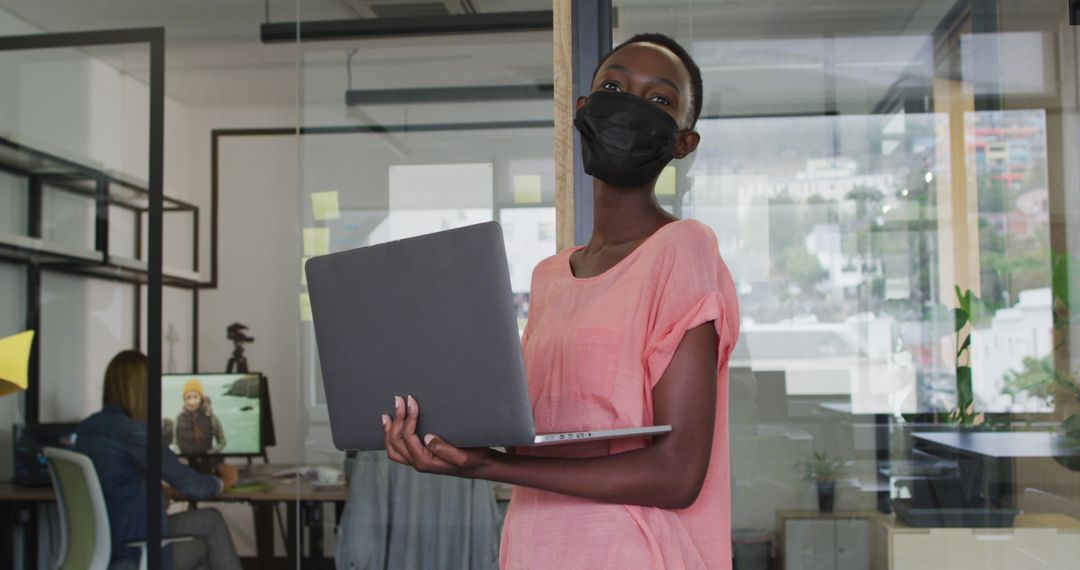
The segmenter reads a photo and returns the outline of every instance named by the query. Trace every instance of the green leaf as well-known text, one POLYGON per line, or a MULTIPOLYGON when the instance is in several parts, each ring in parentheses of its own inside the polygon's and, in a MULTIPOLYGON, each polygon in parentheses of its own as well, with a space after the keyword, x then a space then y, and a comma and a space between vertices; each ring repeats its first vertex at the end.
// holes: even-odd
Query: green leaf
POLYGON ((967 410, 973 402, 972 375, 972 369, 968 366, 958 366, 956 369, 956 378, 957 408, 963 416, 967 415, 967 410))
POLYGON ((994 311, 981 299, 976 296, 971 296, 967 310, 969 314, 969 318, 973 326, 986 325, 992 319, 994 311))
POLYGON ((965 338, 963 342, 957 351, 957 358, 959 359, 960 356, 965 349, 969 349, 971 345, 972 341, 972 335, 968 334, 965 338))
POLYGON ((968 314, 963 308, 954 309, 955 332, 960 332, 963 327, 967 324, 969 319, 968 314))
POLYGON ((1066 437, 1072 440, 1080 441, 1080 414, 1075 414, 1062 421, 1061 428, 1066 437))
POLYGON ((1056 252, 1051 252, 1052 258, 1051 282, 1054 299, 1061 302, 1065 309, 1070 309, 1069 296, 1070 289, 1069 262, 1069 255, 1056 252))

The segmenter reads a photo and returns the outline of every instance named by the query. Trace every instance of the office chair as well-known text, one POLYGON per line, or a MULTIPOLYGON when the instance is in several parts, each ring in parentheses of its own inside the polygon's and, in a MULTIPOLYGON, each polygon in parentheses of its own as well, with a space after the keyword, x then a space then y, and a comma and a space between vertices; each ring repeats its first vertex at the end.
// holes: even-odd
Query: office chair
MULTIPOLYGON (((85 455, 60 448, 46 447, 43 452, 47 459, 60 512, 60 561, 56 566, 57 570, 107 570, 111 557, 111 537, 109 521, 103 493, 91 459, 85 455)), ((140 570, 147 569, 147 541, 134 541, 126 544, 141 549, 140 570)), ((178 542, 191 541, 194 537, 170 537, 162 539, 162 546, 178 542)))

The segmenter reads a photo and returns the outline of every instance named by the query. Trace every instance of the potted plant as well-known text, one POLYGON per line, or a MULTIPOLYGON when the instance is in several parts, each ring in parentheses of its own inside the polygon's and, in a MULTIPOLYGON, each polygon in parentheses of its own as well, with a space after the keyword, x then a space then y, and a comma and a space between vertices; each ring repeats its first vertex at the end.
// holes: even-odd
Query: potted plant
MULTIPOLYGON (((1075 372, 1069 371, 1068 347, 1072 344, 1070 337, 1073 326, 1077 325, 1077 316, 1071 310, 1071 293, 1080 288, 1077 269, 1080 261, 1074 254, 1052 252, 1052 266, 1051 271, 1053 312, 1055 371, 1053 378, 1056 394, 1056 403, 1062 415, 1068 414, 1061 423, 1059 429, 1066 445, 1073 447, 1080 447, 1080 414, 1076 409, 1077 401, 1080 401, 1080 379, 1075 372), (1067 372, 1055 372, 1060 368, 1067 372), (1073 396, 1073 400, 1069 401, 1068 395, 1073 396)), ((1080 459, 1073 455, 1054 457, 1058 463, 1073 471, 1080 471, 1080 459)))
POLYGON ((814 483, 816 487, 819 511, 828 513, 833 511, 835 502, 835 490, 837 481, 847 477, 848 473, 844 461, 839 459, 831 459, 823 452, 814 449, 812 460, 804 463, 804 471, 803 482, 814 483))
POLYGON ((948 420, 952 423, 968 429, 976 423, 976 415, 974 407, 974 395, 972 385, 971 355, 972 331, 968 324, 973 323, 974 313, 973 301, 979 302, 970 289, 962 291, 959 286, 955 286, 958 305, 954 312, 956 349, 955 359, 956 383, 956 407, 948 414, 948 420))
MULTIPOLYGON (((947 411, 934 413, 934 421, 956 426, 962 430, 971 430, 977 428, 986 421, 985 415, 976 411, 972 378, 972 342, 975 323, 987 317, 989 309, 984 302, 969 289, 962 289, 958 286, 954 286, 957 304, 954 309, 942 304, 929 304, 923 307, 921 311, 909 307, 906 316, 902 312, 905 306, 900 303, 891 303, 886 310, 895 314, 899 312, 901 318, 920 317, 923 321, 936 326, 947 322, 951 318, 955 327, 949 329, 949 333, 954 341, 952 359, 954 364, 956 404, 947 411)), ((904 416, 910 422, 918 421, 914 417, 904 416)), ((944 335, 946 331, 942 330, 939 334, 944 335)))

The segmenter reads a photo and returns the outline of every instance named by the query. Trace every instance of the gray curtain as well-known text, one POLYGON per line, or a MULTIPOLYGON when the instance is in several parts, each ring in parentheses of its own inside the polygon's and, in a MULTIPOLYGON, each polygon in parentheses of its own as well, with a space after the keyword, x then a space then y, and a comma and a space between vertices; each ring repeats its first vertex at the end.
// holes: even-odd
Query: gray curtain
POLYGON ((338 570, 495 570, 498 566, 498 553, 500 517, 490 482, 424 474, 388 460, 384 452, 361 452, 346 462, 349 492, 336 543, 335 559, 338 570))

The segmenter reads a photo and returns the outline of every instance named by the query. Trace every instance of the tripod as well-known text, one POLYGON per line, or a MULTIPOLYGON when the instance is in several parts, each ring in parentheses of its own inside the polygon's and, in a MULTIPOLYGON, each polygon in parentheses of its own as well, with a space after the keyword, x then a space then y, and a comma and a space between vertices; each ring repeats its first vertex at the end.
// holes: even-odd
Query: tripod
POLYGON ((244 354, 243 344, 237 341, 231 356, 227 363, 226 372, 229 373, 245 373, 249 372, 247 360, 244 354))

